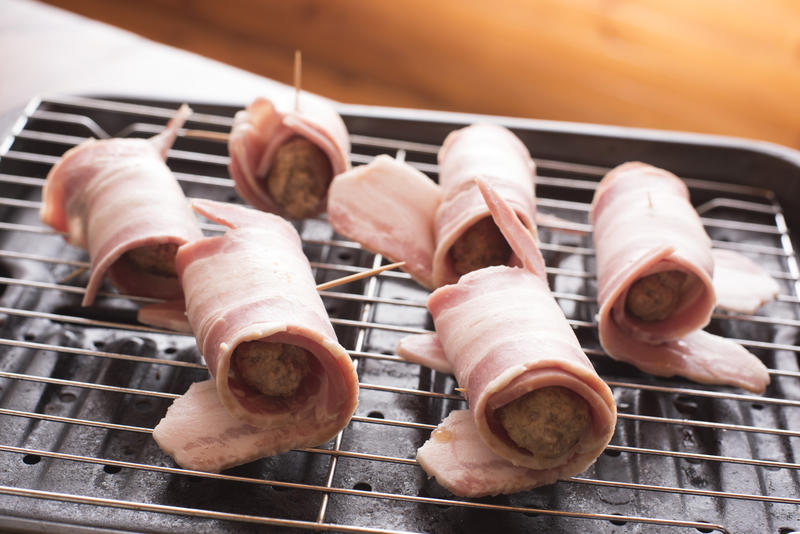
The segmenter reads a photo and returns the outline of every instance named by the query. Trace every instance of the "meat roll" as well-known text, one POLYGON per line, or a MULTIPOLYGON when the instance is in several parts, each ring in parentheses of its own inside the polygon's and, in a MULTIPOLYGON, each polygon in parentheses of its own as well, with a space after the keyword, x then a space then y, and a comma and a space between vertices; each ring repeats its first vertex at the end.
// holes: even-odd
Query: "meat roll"
POLYGON ((331 105, 318 97, 303 92, 298 100, 298 110, 280 111, 267 98, 257 98, 245 109, 236 114, 229 140, 229 152, 231 159, 229 169, 237 191, 243 199, 256 208, 294 219, 311 217, 325 211, 329 183, 333 177, 348 169, 350 145, 347 130, 341 118, 331 105))
POLYGON ((206 200, 194 200, 192 206, 199 213, 230 228, 225 235, 203 239, 181 247, 177 256, 177 269, 185 293, 187 316, 215 385, 195 385, 180 403, 175 402, 154 432, 155 440, 183 466, 215 471, 268 454, 274 454, 293 447, 319 445, 336 435, 348 422, 357 404, 358 382, 351 359, 337 340, 294 227, 281 217, 238 206, 206 200), (197 426, 197 404, 207 405, 214 426, 197 426))
POLYGON ((610 388, 599 378, 549 289, 542 259, 528 227, 523 226, 510 206, 489 187, 482 183, 493 218, 525 267, 492 266, 463 275, 456 284, 440 287, 427 300, 437 333, 406 338, 398 348, 398 354, 410 360, 453 372, 469 403, 469 411, 452 412, 419 451, 417 458, 427 473, 456 495, 472 497, 525 490, 582 472, 594 462, 613 436, 617 412, 610 388))
POLYGON ((600 342, 609 355, 616 359, 630 363, 649 373, 664 376, 680 375, 702 383, 737 385, 756 392, 762 392, 769 381, 768 373, 760 360, 735 343, 700 331, 709 322, 716 300, 712 278, 714 266, 710 240, 689 200, 688 190, 683 182, 671 173, 640 162, 630 162, 615 168, 602 179, 595 193, 590 213, 596 254, 599 311, 598 320, 600 342))
POLYGON ((336 177, 331 186, 328 214, 330 223, 337 232, 360 243, 370 251, 383 254, 395 261, 406 261, 405 269, 424 287, 431 289, 457 281, 462 274, 490 265, 510 265, 516 262, 510 246, 491 218, 487 206, 474 183, 474 178, 481 175, 509 203, 532 236, 536 233, 534 186, 535 167, 525 146, 506 128, 490 124, 476 124, 451 133, 445 141, 439 154, 440 186, 408 165, 382 155, 372 162, 336 177))
POLYGON ((486 266, 510 264, 513 260, 511 248, 493 221, 486 203, 476 185, 475 178, 481 177, 510 205, 526 228, 536 236, 536 212, 534 182, 535 166, 525 145, 508 129, 494 124, 480 123, 452 132, 445 140, 438 154, 439 176, 442 198, 435 215, 434 226, 436 245, 433 262, 433 279, 435 287, 456 282, 461 275, 486 266))
POLYGON ((182 295, 174 260, 178 245, 203 237, 182 190, 164 161, 179 129, 192 111, 183 105, 162 132, 149 140, 128 138, 124 139, 88 140, 66 152, 48 174, 42 193, 43 200, 40 213, 42 221, 65 235, 67 242, 88 250, 91 261, 91 273, 82 304, 87 306, 92 304, 105 274, 121 292, 142 296, 170 299, 182 295))

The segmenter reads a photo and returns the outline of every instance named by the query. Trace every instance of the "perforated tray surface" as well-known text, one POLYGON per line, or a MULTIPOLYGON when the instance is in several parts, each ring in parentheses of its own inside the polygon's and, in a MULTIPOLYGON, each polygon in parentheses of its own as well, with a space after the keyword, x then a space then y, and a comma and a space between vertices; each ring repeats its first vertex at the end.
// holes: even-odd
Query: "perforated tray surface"
MULTIPOLYGON (((539 229, 552 289, 601 376, 613 387, 620 418, 610 446, 591 469, 579 476, 528 492, 482 499, 456 498, 428 479, 415 460, 416 451, 448 411, 466 406, 451 377, 400 361, 393 351, 403 336, 433 329, 424 304, 428 293, 402 273, 392 272, 322 293, 338 336, 357 364, 361 400, 355 417, 337 439, 316 448, 293 451, 213 475, 181 469, 155 445, 150 433, 174 398, 208 374, 191 337, 138 325, 135 310, 146 299, 122 297, 107 287, 93 307, 80 307, 88 257, 38 220, 43 179, 60 154, 88 137, 149 136, 159 131, 180 103, 101 98, 57 97, 31 102, 0 147, 0 509, 0 529, 42 532, 142 531, 163 533, 297 531, 474 533, 485 532, 718 532, 786 534, 800 530, 800 372, 798 368, 799 274, 791 233, 799 222, 800 159, 796 152, 769 145, 722 138, 499 118, 525 141, 538 165, 538 209, 571 222, 569 228, 588 232, 587 211, 596 183, 609 168, 627 160, 643 160, 683 176, 715 246, 738 250, 767 268, 781 285, 780 296, 751 316, 716 312, 708 330, 737 340, 765 361, 773 380, 763 397, 732 389, 648 376, 605 356, 597 341, 594 262, 591 235, 564 231, 564 226, 539 229)), ((446 133, 480 118, 474 116, 342 106, 351 137, 353 164, 363 164, 379 153, 398 155, 433 178, 437 178, 436 153, 446 133)), ((190 138, 181 133, 167 160, 188 196, 239 202, 227 173, 226 143, 190 138)), ((384 260, 341 238, 322 218, 297 224, 319 283, 378 265, 384 260)), ((228 132, 237 107, 196 104, 187 128, 228 132)))

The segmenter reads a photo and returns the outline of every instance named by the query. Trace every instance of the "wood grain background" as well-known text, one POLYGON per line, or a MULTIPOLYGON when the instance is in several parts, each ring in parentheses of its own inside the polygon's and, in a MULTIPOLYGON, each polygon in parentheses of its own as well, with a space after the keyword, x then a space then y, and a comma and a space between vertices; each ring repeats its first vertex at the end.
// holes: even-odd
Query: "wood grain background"
POLYGON ((105 0, 47 0, 51 4, 118 26, 160 42, 183 48, 286 83, 291 83, 293 50, 303 51, 303 87, 342 102, 460 111, 725 134, 765 140, 800 148, 800 2, 793 0, 407 0, 402 2, 374 0, 138 0, 134 2, 109 2, 105 0))

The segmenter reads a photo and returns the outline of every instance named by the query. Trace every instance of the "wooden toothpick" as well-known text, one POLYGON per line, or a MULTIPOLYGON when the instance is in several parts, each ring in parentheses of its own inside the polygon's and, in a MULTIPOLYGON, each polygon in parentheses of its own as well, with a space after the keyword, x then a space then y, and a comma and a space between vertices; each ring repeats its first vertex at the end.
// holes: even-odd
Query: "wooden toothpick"
POLYGON ((406 263, 401 261, 383 266, 363 272, 357 273, 323 283, 316 286, 317 291, 325 290, 340 285, 365 278, 373 276, 381 272, 398 268, 403 266, 406 263))
POLYGON ((295 93, 294 108, 295 112, 299 112, 299 100, 301 88, 301 82, 302 60, 301 52, 299 49, 295 51, 294 60, 294 81, 295 93))
POLYGON ((228 142, 229 138, 229 133, 225 132, 220 132, 203 130, 187 129, 183 131, 183 137, 209 140, 216 141, 228 142))

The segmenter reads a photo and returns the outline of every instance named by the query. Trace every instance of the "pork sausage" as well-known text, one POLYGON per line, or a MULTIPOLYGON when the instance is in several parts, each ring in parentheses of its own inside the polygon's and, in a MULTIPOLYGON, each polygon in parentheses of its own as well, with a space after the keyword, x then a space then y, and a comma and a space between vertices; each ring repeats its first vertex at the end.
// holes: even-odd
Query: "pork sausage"
POLYGON ((167 277, 177 277, 175 262, 175 256, 179 245, 175 243, 161 243, 163 244, 150 245, 139 247, 128 251, 122 256, 136 267, 141 270, 155 275, 167 277))
POLYGON ((450 254, 454 269, 459 277, 463 275, 478 269, 494 265, 503 265, 507 263, 511 254, 510 247, 491 217, 487 217, 477 222, 470 227, 460 236, 456 240, 451 247, 450 254))
POLYGON ((638 319, 645 321, 656 321, 663 320, 670 316, 680 302, 681 289, 686 279, 686 273, 679 271, 671 270, 656 273, 640 278, 630 286, 626 300, 626 305, 628 312, 638 319))
POLYGON ((316 215, 321 202, 325 200, 328 188, 333 176, 332 167, 329 159, 322 150, 306 138, 296 136, 291 138, 278 148, 266 177, 267 189, 273 200, 283 208, 284 212, 289 218, 300 219, 316 215))
POLYGON ((308 351, 300 347, 288 344, 258 341, 240 343, 235 350, 233 356, 234 367, 240 378, 249 386, 265 395, 279 397, 290 397, 296 392, 309 369, 311 355, 308 351))
POLYGON ((566 453, 575 446, 590 427, 591 419, 587 402, 571 390, 561 386, 551 386, 534 390, 503 406, 497 410, 498 417, 512 441, 535 456, 546 458, 556 458, 566 453))

